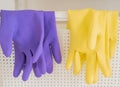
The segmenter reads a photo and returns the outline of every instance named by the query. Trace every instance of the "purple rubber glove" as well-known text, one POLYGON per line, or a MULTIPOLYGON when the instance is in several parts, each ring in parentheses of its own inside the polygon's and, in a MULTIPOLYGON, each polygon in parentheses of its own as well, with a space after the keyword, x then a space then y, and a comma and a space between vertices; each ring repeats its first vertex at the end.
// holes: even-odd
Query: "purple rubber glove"
POLYGON ((42 46, 43 46, 44 30, 44 16, 42 11, 25 10, 21 11, 8 11, 2 10, 1 13, 1 21, 0 38, 0 42, 3 52, 6 56, 10 56, 12 51, 12 41, 14 42, 15 46, 15 58, 16 56, 15 60, 14 75, 16 77, 18 76, 22 68, 23 68, 23 77, 22 75, 23 80, 27 80, 31 71, 33 62, 36 62, 41 54, 43 49, 42 46))
MULTIPOLYGON (((61 55, 59 43, 57 34, 56 30, 56 26, 55 15, 53 11, 45 11, 44 14, 44 21, 45 19, 44 24, 45 24, 44 29, 45 27, 44 32, 44 38, 43 47, 43 51, 41 56, 40 59, 45 59, 46 61, 47 69, 47 73, 52 73, 53 69, 53 64, 52 55, 53 55, 55 60, 57 63, 61 63, 61 55)), ((38 64, 40 64, 39 61, 37 61, 36 68, 39 68, 39 69, 36 70, 36 72, 40 69, 40 71, 39 71, 40 73, 41 69, 40 67, 42 67, 38 64)), ((39 77, 39 73, 37 74, 39 77)))

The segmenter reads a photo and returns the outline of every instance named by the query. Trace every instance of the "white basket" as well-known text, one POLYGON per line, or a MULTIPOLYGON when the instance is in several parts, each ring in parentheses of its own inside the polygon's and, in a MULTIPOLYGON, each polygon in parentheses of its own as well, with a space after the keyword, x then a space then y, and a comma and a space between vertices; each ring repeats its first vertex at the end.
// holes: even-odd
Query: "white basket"
POLYGON ((120 87, 120 54, 120 27, 119 30, 119 38, 117 47, 116 52, 114 57, 111 61, 113 72, 113 74, 111 78, 105 78, 99 71, 99 79, 97 83, 92 85, 87 85, 85 82, 85 65, 82 71, 79 75, 75 76, 73 75, 73 71, 72 69, 68 71, 65 69, 65 65, 67 57, 69 46, 69 30, 65 29, 58 29, 58 34, 60 42, 61 49, 62 55, 62 63, 60 64, 56 64, 54 61, 54 70, 52 74, 46 74, 44 75, 40 78, 36 78, 33 73, 33 71, 31 74, 28 81, 24 82, 24 80, 23 82, 21 76, 17 77, 19 78, 14 78, 12 72, 13 74, 13 69, 14 55, 13 57, 14 51, 11 57, 11 58, 6 59, 6 58, 3 54, 1 50, 0 51, 0 87, 120 87))

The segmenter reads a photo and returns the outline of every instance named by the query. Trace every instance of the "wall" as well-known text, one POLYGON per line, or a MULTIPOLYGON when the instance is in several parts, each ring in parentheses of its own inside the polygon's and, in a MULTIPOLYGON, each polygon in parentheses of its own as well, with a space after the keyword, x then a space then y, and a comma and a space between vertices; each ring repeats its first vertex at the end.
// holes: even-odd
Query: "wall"
POLYGON ((15 9, 15 0, 0 0, 0 9, 15 9))
POLYGON ((91 7, 89 8, 104 9, 113 9, 120 10, 120 0, 27 0, 27 8, 31 9, 35 9, 50 10, 61 10, 76 9, 87 8, 91 7))

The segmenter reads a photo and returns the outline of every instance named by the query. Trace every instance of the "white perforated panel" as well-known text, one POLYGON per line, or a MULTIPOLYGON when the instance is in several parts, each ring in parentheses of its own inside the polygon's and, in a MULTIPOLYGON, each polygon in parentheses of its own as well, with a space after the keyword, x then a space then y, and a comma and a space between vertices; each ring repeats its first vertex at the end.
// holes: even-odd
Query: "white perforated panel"
MULTIPOLYGON (((113 74, 111 78, 105 78, 99 71, 99 79, 97 83, 92 85, 87 85, 85 82, 85 65, 82 71, 79 75, 75 76, 74 75, 73 76, 72 69, 68 71, 65 69, 65 65, 67 57, 69 46, 69 30, 65 29, 58 29, 58 34, 60 42, 62 55, 62 63, 60 64, 56 64, 54 61, 54 70, 52 74, 46 74, 40 78, 36 78, 33 73, 31 74, 29 80, 25 82, 23 81, 22 80, 20 75, 19 78, 14 78, 12 74, 13 70, 13 65, 14 57, 12 54, 11 58, 7 59, 6 58, 2 53, 1 49, 0 52, 0 79, 1 79, 0 83, 0 87, 120 87, 120 53, 120 27, 119 30, 119 37, 117 49, 114 57, 111 61, 112 64, 113 74)), ((13 53, 14 55, 14 52, 13 53)))

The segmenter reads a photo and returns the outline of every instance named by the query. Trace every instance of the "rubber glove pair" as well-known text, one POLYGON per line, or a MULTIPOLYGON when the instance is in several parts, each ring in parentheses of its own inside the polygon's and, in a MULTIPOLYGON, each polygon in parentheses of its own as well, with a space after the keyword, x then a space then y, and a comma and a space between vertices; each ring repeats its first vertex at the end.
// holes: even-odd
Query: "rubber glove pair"
MULTIPOLYGON (((115 51, 116 43, 115 41, 113 46, 110 41, 111 37, 113 37, 113 35, 109 33, 109 27, 111 27, 110 30, 113 31, 115 27, 116 33, 117 34, 117 30, 118 22, 117 23, 118 17, 118 12, 111 12, 111 14, 110 16, 110 12, 104 11, 99 11, 91 9, 86 9, 84 10, 69 10, 68 13, 68 27, 70 30, 70 47, 68 57, 66 64, 66 69, 70 69, 73 63, 74 65, 74 73, 75 75, 79 73, 81 70, 83 63, 86 62, 86 82, 89 83, 96 83, 96 82, 98 78, 98 68, 100 68, 104 75, 104 76, 109 77, 111 76, 112 72, 110 65, 110 62, 109 57, 110 59, 109 52, 115 51), (109 22, 109 17, 111 18, 114 17, 114 20, 110 21, 109 22), (108 23, 114 23, 113 25, 109 25, 108 23), (111 47, 113 49, 108 49, 111 47), (111 51, 112 50, 114 51, 111 51)), ((117 36, 114 32, 114 38, 112 38, 112 42, 113 41, 117 40, 117 36)), ((113 55, 112 53, 111 55, 113 55)))
MULTIPOLYGON (((46 61, 44 57, 40 57, 42 54, 43 56, 43 50, 44 44, 43 46, 45 40, 44 37, 45 24, 44 17, 45 19, 44 12, 42 11, 24 10, 22 11, 3 11, 2 9, 1 14, 1 21, 0 38, 0 42, 3 52, 6 56, 10 56, 10 55, 12 51, 12 41, 14 42, 15 54, 15 60, 14 71, 13 75, 16 77, 18 77, 22 69, 23 71, 23 75, 22 77, 24 81, 27 80, 33 67, 35 74, 39 72, 36 70, 36 66, 33 63, 39 62, 37 60, 39 59, 40 64, 39 65, 40 71, 41 69, 44 74, 46 71, 46 62, 48 63, 52 61, 46 61)), ((51 43, 53 42, 51 38, 51 43)), ((49 36, 48 38, 50 38, 49 36)), ((48 42, 49 44, 49 41, 48 42)))

